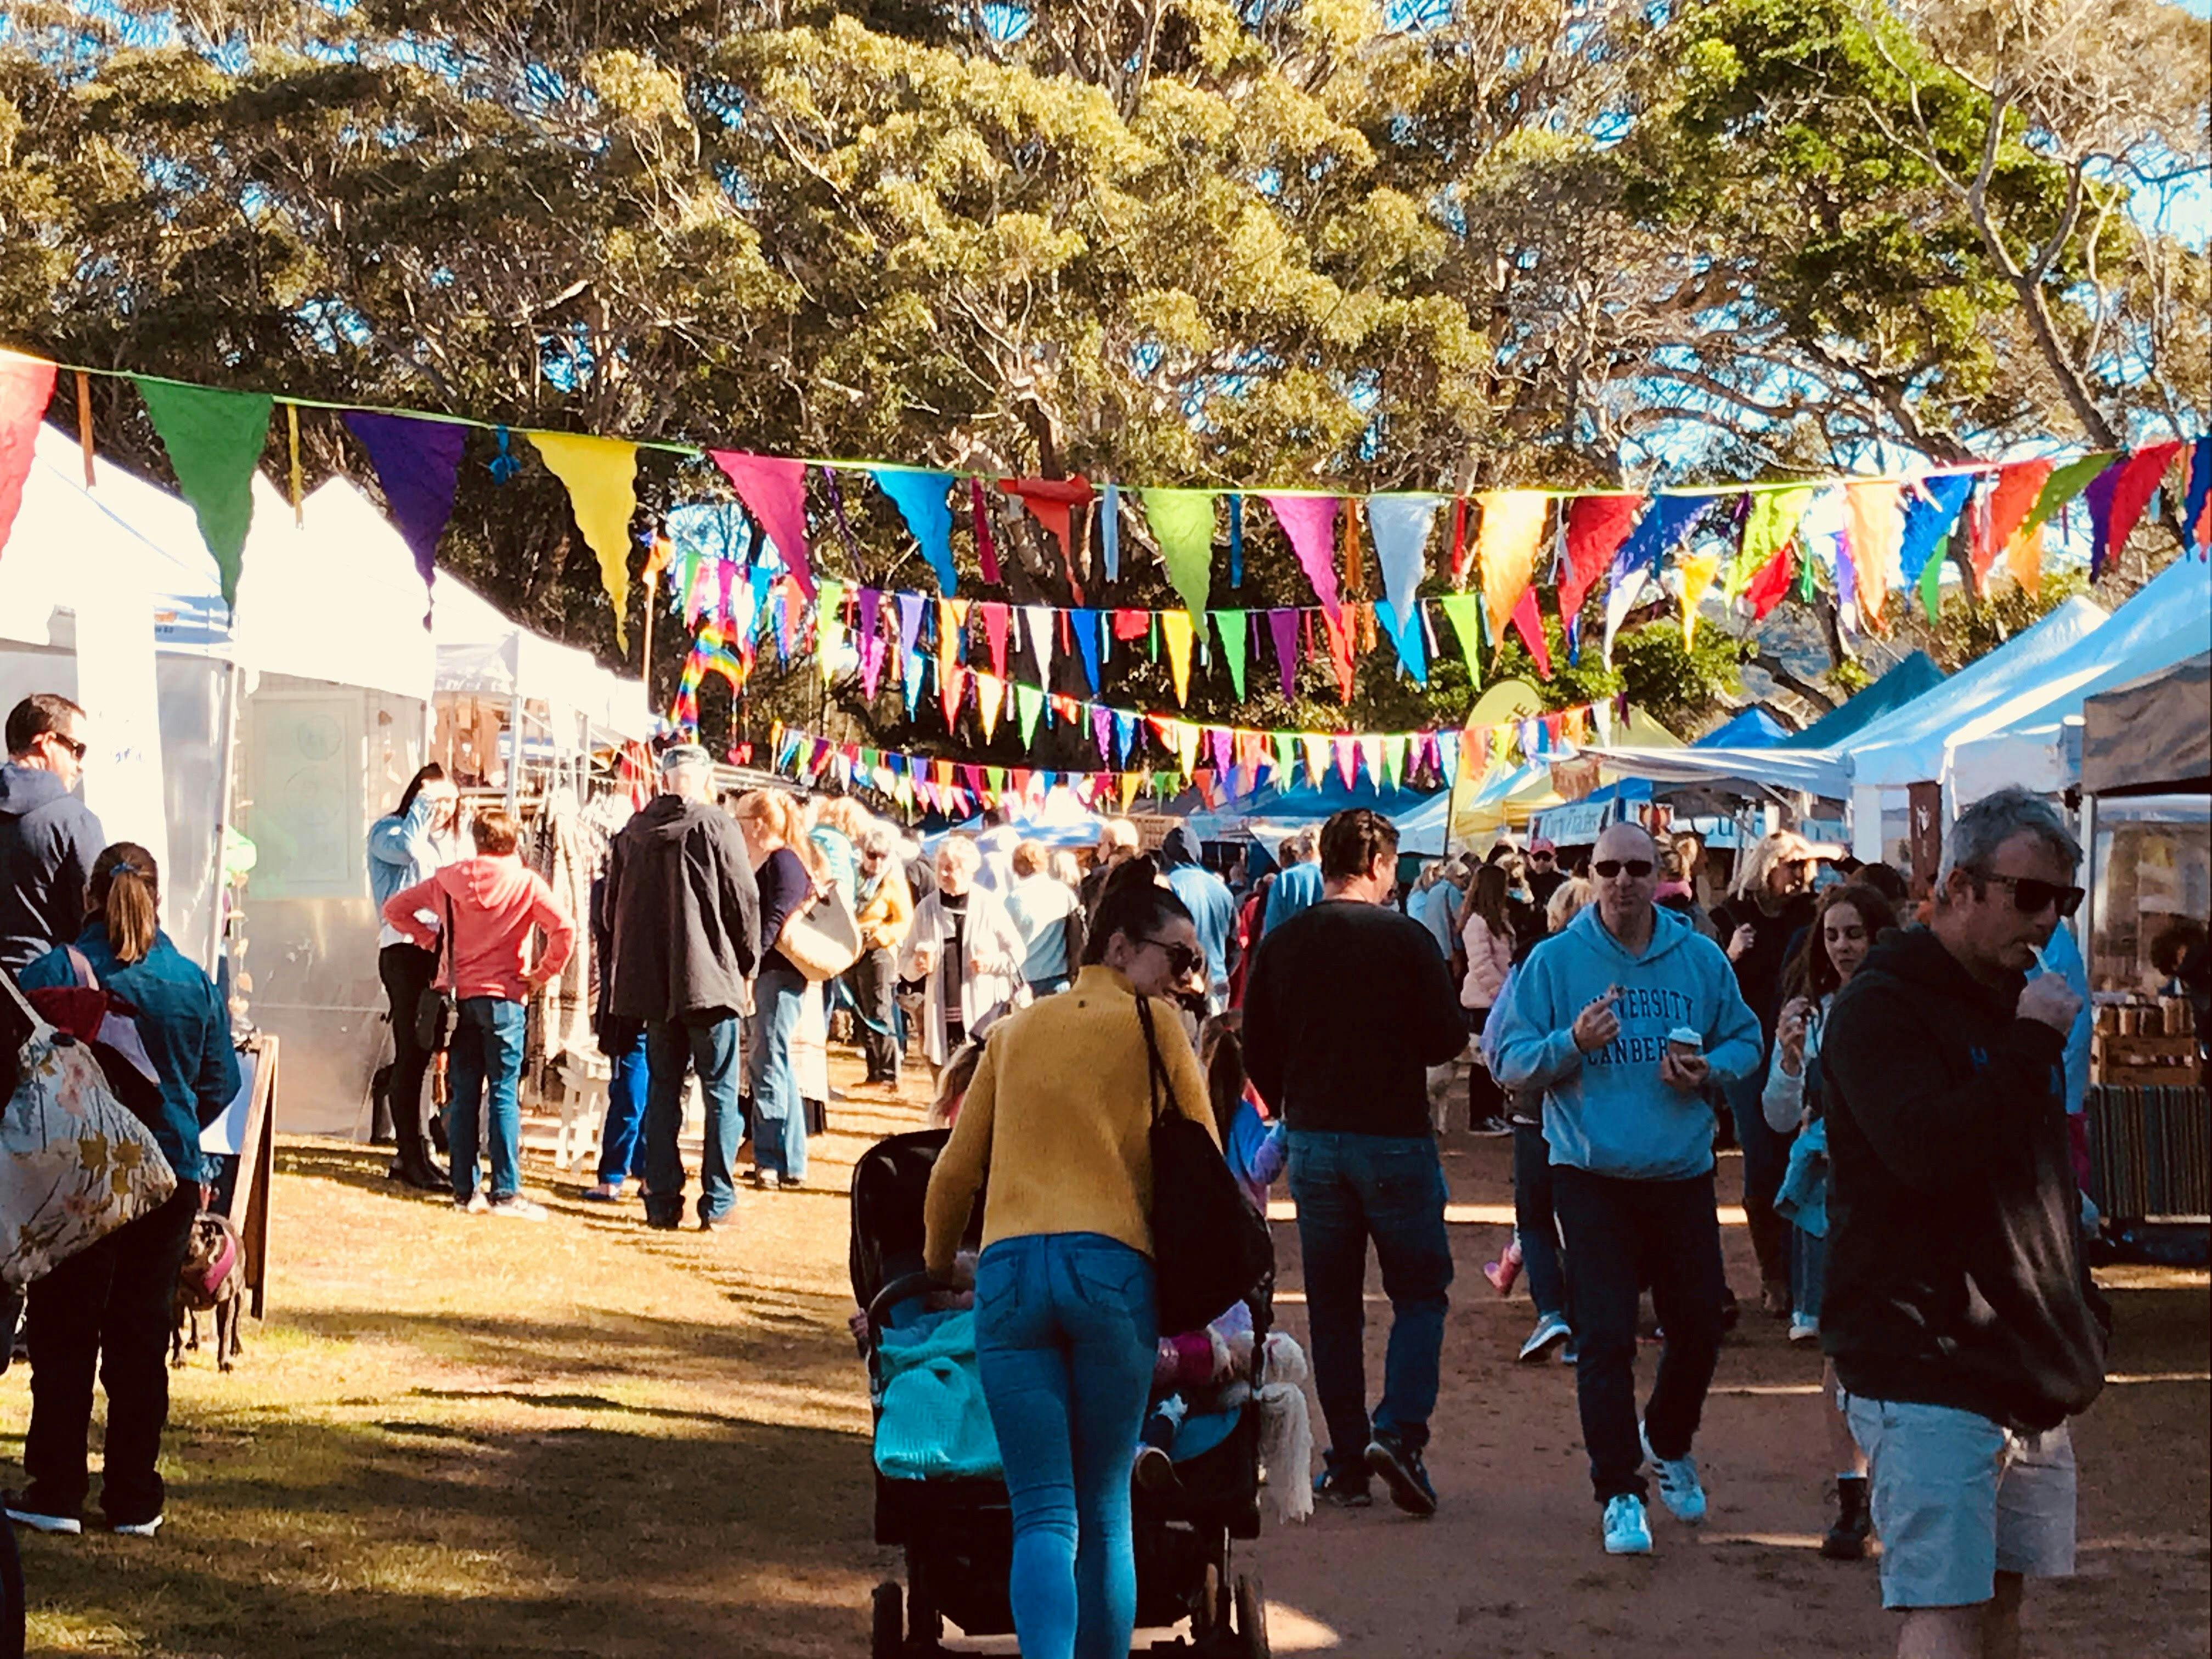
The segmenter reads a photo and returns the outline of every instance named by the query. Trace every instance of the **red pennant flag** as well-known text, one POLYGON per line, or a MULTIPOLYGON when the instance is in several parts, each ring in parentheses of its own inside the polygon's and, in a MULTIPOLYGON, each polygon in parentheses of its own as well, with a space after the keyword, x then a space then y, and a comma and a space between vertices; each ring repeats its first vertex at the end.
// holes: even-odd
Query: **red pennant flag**
POLYGON ((1552 677, 1551 659, 1538 606, 1536 588, 1533 585, 1524 590, 1510 618, 1511 625, 1519 632, 1535 661, 1540 676, 1547 679, 1552 677))
POLYGON ((1796 568, 1796 558, 1794 542, 1784 546, 1754 575, 1743 593, 1756 619, 1765 619, 1787 593, 1796 568))
POLYGON ((1113 613, 1113 629, 1115 639, 1125 642, 1145 638, 1150 630, 1151 622, 1150 612, 1141 610, 1117 609, 1113 613))
POLYGON ((1468 499, 1462 495, 1455 498, 1452 521, 1450 551, 1449 555, 1451 579, 1455 588, 1462 584, 1470 550, 1467 537, 1468 499))
MULTIPOLYGON (((2170 464, 2183 447, 2179 441, 2167 441, 2135 452, 2092 481, 2086 490, 2093 524, 2092 577, 2100 574, 2111 554, 2124 547, 2170 464)), ((4 520, 0 520, 0 535, 4 535, 4 520)))
POLYGON ((971 478, 972 524, 982 580, 996 586, 1000 582, 1000 572, 988 526, 988 508, 983 483, 980 478, 971 478))
POLYGON ((0 356, 0 548, 3 548, 20 507, 24 484, 35 453, 37 434, 52 397, 57 372, 54 365, 32 359, 0 356))
POLYGON ((1005 678, 1006 671, 1009 608, 1005 603, 979 602, 977 608, 981 613, 993 664, 993 672, 1001 678, 1005 678))
POLYGON ((1566 531, 1567 568, 1559 585, 1558 601, 1563 625, 1577 617, 1590 589, 1608 568, 1616 551, 1630 533, 1644 506, 1643 499, 1633 495, 1604 495, 1577 497, 1569 507, 1566 531))
POLYGON ((2032 512, 2054 466, 2049 460, 2033 459, 2006 465, 1999 469, 1996 482, 1987 499, 1985 520, 1972 541, 1971 562, 1978 586, 2032 512))
POLYGON ((1072 513, 1076 507, 1088 507, 1095 494, 1087 480, 1079 477, 1064 480, 1034 478, 1000 479, 999 488, 1021 501, 1039 523, 1054 536, 1060 545, 1078 605, 1083 602, 1080 588, 1077 582, 1072 550, 1072 513))
POLYGON ((1328 645, 1330 661, 1338 683, 1341 702, 1347 706, 1352 699, 1355 674, 1352 638, 1353 625, 1350 614, 1341 612, 1333 618, 1324 612, 1322 621, 1328 645))

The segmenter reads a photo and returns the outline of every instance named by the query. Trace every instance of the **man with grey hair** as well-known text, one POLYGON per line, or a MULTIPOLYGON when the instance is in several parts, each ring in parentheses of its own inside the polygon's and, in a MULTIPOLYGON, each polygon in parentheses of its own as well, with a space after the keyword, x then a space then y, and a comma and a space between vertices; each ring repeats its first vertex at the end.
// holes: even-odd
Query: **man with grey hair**
POLYGON ((710 1231, 727 1216, 736 1201, 732 1168, 742 1135, 738 1018, 750 1005, 750 983, 760 956, 758 890, 745 843, 735 821, 714 804, 714 770, 708 751, 696 744, 678 744, 660 757, 661 792, 614 838, 603 902, 612 921, 613 951, 600 970, 609 980, 606 1006, 612 1020, 643 1023, 650 1079, 645 1121, 645 1204, 647 1224, 668 1230, 681 1224, 686 1176, 677 1143, 687 1073, 696 1066, 706 1103, 706 1125, 698 1216, 702 1229, 710 1231))
POLYGON ((1820 1045, 1821 1090, 1832 1167, 1827 1279, 1821 1326, 1852 1432, 1869 1456, 1884 1606, 1900 1612, 1899 1659, 1996 1659, 2018 1654, 2023 1578, 2070 1575, 2075 1551, 2076 1473, 2067 1425, 2100 1390, 2108 1322, 2084 1269, 2063 1087, 2063 1046, 2081 1000, 2059 974, 2041 970, 2044 946, 2081 902, 2079 844, 2054 805, 2014 787, 1970 806, 1947 837, 1928 926, 1884 934, 1834 1002, 1820 1045))

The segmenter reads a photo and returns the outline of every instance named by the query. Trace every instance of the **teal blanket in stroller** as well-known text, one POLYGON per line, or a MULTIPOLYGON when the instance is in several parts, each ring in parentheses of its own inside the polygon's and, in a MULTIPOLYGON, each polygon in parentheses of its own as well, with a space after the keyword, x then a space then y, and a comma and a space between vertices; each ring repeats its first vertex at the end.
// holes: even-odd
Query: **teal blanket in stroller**
POLYGON ((874 1449, 877 1468, 886 1478, 921 1480, 1000 1476, 1001 1459, 981 1384, 972 1310, 927 1313, 896 1328, 884 1328, 879 1335, 878 1415, 874 1449))

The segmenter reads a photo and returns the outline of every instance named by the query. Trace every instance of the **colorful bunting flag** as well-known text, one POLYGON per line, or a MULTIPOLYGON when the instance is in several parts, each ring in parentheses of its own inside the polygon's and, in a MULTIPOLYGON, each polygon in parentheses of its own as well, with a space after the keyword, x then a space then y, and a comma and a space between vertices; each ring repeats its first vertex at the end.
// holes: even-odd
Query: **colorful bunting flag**
POLYGON ((1441 597, 1440 604, 1457 638, 1473 685, 1479 690, 1482 684, 1480 657, 1482 644, 1481 597, 1472 593, 1454 593, 1441 597))
POLYGON ((1146 518, 1159 547, 1170 584, 1182 599, 1190 620, 1202 623, 1206 615, 1210 584, 1210 557, 1214 529, 1214 492, 1197 489, 1146 489, 1141 491, 1146 518))
POLYGON ((2191 446, 2183 514, 2185 543, 2193 543, 2201 556, 2212 556, 2212 434, 2200 435, 2191 446))
POLYGON ((203 538, 216 561, 225 605, 234 606, 244 546, 252 515, 252 478, 265 443, 274 402, 268 395, 207 388, 162 380, 131 376, 167 453, 181 494, 192 505, 203 538))
POLYGON ((708 454, 730 481, 747 510, 759 524, 805 599, 815 596, 815 583, 811 567, 805 517, 805 462, 798 459, 714 449, 708 454))
POLYGON ((1181 611, 1161 612, 1158 619, 1169 658, 1174 687, 1179 708, 1187 702, 1190 655, 1193 641, 1193 620, 1188 613, 1181 611))
POLYGON ((1675 565, 1680 586, 1679 597, 1685 646, 1692 643, 1698 608, 1719 572, 1723 556, 1717 548, 1710 547, 1703 551, 1681 556, 1675 565))
POLYGON ((1240 702, 1244 701, 1248 638, 1248 613, 1243 611, 1217 611, 1212 613, 1213 626, 1221 643, 1224 658, 1228 667, 1235 696, 1240 702))
POLYGON ((1479 497, 1481 508, 1476 552, 1479 580, 1485 602, 1489 637, 1502 640, 1506 626, 1532 581, 1535 552, 1543 538, 1551 498, 1544 492, 1534 490, 1486 491, 1479 497))
POLYGON ((1565 534, 1566 558, 1558 586, 1558 601, 1562 621, 1571 646, 1578 634, 1579 615, 1587 597, 1623 542, 1628 538, 1644 504, 1643 498, 1625 495, 1592 495, 1576 498, 1567 509, 1565 534))
POLYGON ((1339 501, 1333 496, 1299 495, 1267 495, 1262 496, 1283 530, 1323 610, 1333 617, 1342 602, 1333 563, 1333 538, 1339 501))
POLYGON ((2054 468, 2050 460, 2033 459, 2005 465, 1998 470, 1996 482, 1987 498, 1984 519, 1974 526, 1975 532, 1969 562, 1978 586, 1984 586, 1998 555, 2008 548, 2027 521, 2054 468))
POLYGON ((2124 545, 2168 467, 2183 446, 2177 441, 2149 446, 2124 458, 2120 464, 2101 472, 2086 485, 2087 502, 2092 520, 2091 579, 2100 576, 2110 556, 2124 545))
POLYGON ((1120 490, 1118 485, 1109 483, 1104 486, 1098 522, 1102 557, 1108 582, 1117 582, 1120 578, 1120 490))
POLYGON ((970 478, 971 525, 982 580, 987 585, 1000 585, 1001 574, 988 522, 988 505, 983 483, 980 478, 970 478))
POLYGON ((957 592, 957 579, 951 547, 951 514, 947 493, 956 480, 951 474, 884 466, 872 471, 872 477, 900 513, 936 578, 939 593, 949 597, 957 592))
POLYGON ((53 392, 58 370, 53 364, 33 359, 0 355, 0 550, 3 550, 20 507, 24 484, 35 454, 37 434, 53 392))
POLYGON ((1403 664, 1418 684, 1425 684, 1426 675, 1416 598, 1425 568, 1425 549, 1436 514, 1447 499, 1440 495, 1370 496, 1367 505, 1368 522, 1384 586, 1384 598, 1394 622, 1389 631, 1403 664))
POLYGON ((1857 611, 1870 627, 1880 628, 1887 588, 1902 575, 1899 556, 1904 524, 1901 510, 1905 485, 1879 481, 1850 483, 1844 489, 1848 555, 1852 567, 1857 611))
POLYGON ((1298 618, 1297 611, 1287 609, 1273 609, 1267 612, 1267 625, 1277 663, 1279 683, 1283 697, 1288 701, 1294 696, 1297 664, 1296 647, 1298 618))
POLYGON ((343 415, 344 424, 368 453, 398 532, 409 546, 427 588, 434 581, 436 550, 452 514, 467 428, 458 423, 358 410, 343 415))

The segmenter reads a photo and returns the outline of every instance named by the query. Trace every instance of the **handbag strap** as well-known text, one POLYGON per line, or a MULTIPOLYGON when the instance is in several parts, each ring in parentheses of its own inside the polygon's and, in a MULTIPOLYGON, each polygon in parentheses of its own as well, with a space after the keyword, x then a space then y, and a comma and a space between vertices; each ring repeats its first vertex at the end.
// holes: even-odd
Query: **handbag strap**
POLYGON ((1139 994, 1136 1000, 1139 1019, 1146 1046, 1151 1121, 1156 1125, 1161 1118, 1161 1097, 1164 1067, 1158 1049, 1149 997, 1139 994))
POLYGON ((88 959, 76 945, 72 944, 64 946, 78 984, 84 988, 96 990, 101 989, 100 982, 88 959))
MULTIPOLYGON (((456 990, 454 926, 453 908, 451 892, 444 894, 445 926, 441 942, 441 965, 449 980, 448 990, 456 990)), ((434 984, 437 969, 434 969, 434 984)))

